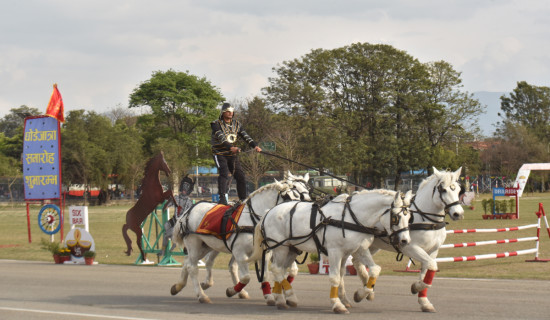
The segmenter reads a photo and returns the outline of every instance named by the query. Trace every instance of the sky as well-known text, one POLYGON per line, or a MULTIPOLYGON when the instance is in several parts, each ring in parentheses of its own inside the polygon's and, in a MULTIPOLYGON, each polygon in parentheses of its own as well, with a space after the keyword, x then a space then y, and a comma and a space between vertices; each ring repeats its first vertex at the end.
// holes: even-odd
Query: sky
POLYGON ((449 62, 462 76, 463 92, 511 92, 521 80, 539 86, 550 86, 550 1, 516 0, 394 0, 291 0, 264 1, 252 0, 162 0, 149 1, 105 0, 86 1, 73 0, 0 0, 0 117, 23 105, 45 111, 55 82, 63 97, 65 111, 83 109, 103 113, 118 107, 127 107, 129 96, 141 83, 150 79, 153 72, 171 70, 186 72, 209 80, 228 101, 240 100, 262 95, 260 90, 268 85, 268 78, 276 76, 272 69, 284 62, 300 58, 315 49, 333 49, 356 43, 387 44, 406 52, 423 63, 443 60, 449 62))

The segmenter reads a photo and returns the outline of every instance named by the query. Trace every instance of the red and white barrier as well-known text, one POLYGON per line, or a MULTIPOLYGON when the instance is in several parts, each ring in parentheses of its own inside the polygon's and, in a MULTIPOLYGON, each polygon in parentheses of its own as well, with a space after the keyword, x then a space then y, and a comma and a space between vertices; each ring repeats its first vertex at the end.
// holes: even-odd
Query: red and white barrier
MULTIPOLYGON (((473 261, 487 259, 503 258, 535 253, 535 260, 526 260, 526 262, 545 262, 550 261, 550 259, 538 259, 539 251, 540 237, 541 219, 544 218, 549 236, 550 238, 550 228, 541 202, 539 205, 539 211, 535 213, 538 217, 538 223, 529 225, 508 228, 476 229, 446 230, 447 234, 483 233, 490 233, 516 231, 532 228, 537 228, 537 236, 513 239, 492 240, 475 242, 448 244, 443 244, 439 249, 450 248, 459 248, 498 244, 515 243, 529 241, 535 241, 536 245, 534 248, 509 252, 485 254, 469 256, 449 257, 441 257, 435 258, 436 262, 452 262, 473 261)), ((410 270, 411 262, 410 258, 408 264, 405 270, 395 270, 393 271, 406 272, 419 272, 419 270, 410 270)))

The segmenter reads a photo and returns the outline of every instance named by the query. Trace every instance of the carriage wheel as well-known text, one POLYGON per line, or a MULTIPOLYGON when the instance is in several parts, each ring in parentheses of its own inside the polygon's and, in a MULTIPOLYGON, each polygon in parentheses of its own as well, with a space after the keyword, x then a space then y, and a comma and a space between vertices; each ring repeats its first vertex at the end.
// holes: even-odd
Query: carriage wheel
POLYGON ((57 205, 51 204, 47 204, 42 207, 38 215, 38 224, 41 230, 45 233, 51 235, 57 233, 60 229, 62 222, 61 216, 60 209, 57 205))

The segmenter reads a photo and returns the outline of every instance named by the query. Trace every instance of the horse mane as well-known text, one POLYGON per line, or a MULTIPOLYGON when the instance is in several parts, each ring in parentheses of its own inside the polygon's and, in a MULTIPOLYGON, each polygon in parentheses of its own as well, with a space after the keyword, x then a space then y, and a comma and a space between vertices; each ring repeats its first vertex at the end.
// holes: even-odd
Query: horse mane
POLYGON ((141 181, 141 186, 144 183, 147 176, 147 174, 150 170, 154 162, 161 154, 162 153, 160 153, 155 156, 149 159, 145 165, 143 173, 143 177, 141 181))
POLYGON ((271 183, 266 185, 265 185, 252 192, 248 197, 249 198, 251 198, 257 194, 258 194, 265 191, 269 190, 274 189, 277 187, 276 183, 271 183))
MULTIPOLYGON (((441 178, 438 180, 441 181, 443 187, 447 187, 448 186, 453 182, 452 180, 452 176, 451 172, 441 172, 441 178)), ((438 179, 437 175, 433 174, 432 174, 421 182, 418 189, 421 189, 430 183, 438 179)))
POLYGON ((364 189, 366 190, 357 191, 352 194, 355 195, 371 193, 377 193, 383 195, 389 195, 394 196, 396 191, 384 189, 378 189, 368 190, 364 189))

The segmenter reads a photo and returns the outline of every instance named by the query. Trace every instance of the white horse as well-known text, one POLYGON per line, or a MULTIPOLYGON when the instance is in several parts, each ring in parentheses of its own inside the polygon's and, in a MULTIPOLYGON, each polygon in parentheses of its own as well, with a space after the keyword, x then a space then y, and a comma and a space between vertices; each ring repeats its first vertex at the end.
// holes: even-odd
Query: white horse
MULTIPOLYGON (((185 246, 188 254, 183 265, 180 280, 171 287, 171 294, 174 295, 181 291, 186 284, 189 275, 200 303, 212 303, 203 290, 213 285, 212 268, 215 259, 219 252, 232 253, 232 259, 229 266, 234 285, 226 290, 226 295, 230 297, 238 293, 240 298, 248 298, 248 294, 243 289, 250 280, 247 259, 253 250, 253 228, 265 213, 274 206, 288 200, 302 200, 311 201, 308 187, 309 173, 302 177, 292 175, 289 171, 287 179, 264 186, 253 192, 237 209, 243 208, 240 218, 234 225, 234 230, 225 241, 222 233, 219 239, 214 235, 196 233, 204 216, 217 204, 206 202, 200 202, 179 218, 174 227, 173 241, 181 247, 185 246), (208 255, 205 262, 207 274, 204 282, 198 283, 198 261, 208 255)), ((267 304, 274 304, 270 289, 269 282, 263 282, 262 286, 267 304)))
POLYGON ((289 306, 297 306, 297 299, 290 283, 284 277, 284 272, 301 252, 322 252, 329 256, 329 278, 331 286, 330 297, 333 304, 332 309, 335 313, 349 313, 344 304, 340 301, 338 289, 342 278, 341 271, 347 257, 368 249, 374 239, 374 235, 388 234, 395 246, 405 246, 410 240, 408 229, 409 218, 407 204, 412 195, 411 191, 403 201, 399 193, 387 190, 359 191, 352 195, 342 194, 320 208, 315 204, 303 202, 288 202, 279 205, 270 210, 256 227, 254 237, 254 252, 249 261, 258 261, 264 250, 272 250, 272 260, 271 267, 274 279, 273 293, 276 299, 276 305, 281 309, 289 306), (383 229, 375 228, 382 225, 383 229))
MULTIPOLYGON (((410 211, 412 215, 409 226, 411 241, 406 247, 402 248, 403 254, 421 263, 420 279, 411 285, 411 292, 414 294, 418 293, 418 301, 423 312, 435 312, 435 309, 427 297, 427 288, 431 287, 433 278, 438 268, 435 259, 438 253, 439 248, 444 242, 446 238, 446 228, 445 215, 448 214, 452 220, 463 219, 464 211, 459 201, 459 195, 461 187, 458 181, 461 173, 461 168, 454 172, 441 172, 433 168, 434 173, 422 182, 411 204, 410 211)), ((354 300, 359 303, 364 297, 371 301, 374 297, 373 288, 381 268, 375 264, 372 256, 381 249, 389 251, 395 251, 394 247, 389 244, 387 238, 377 237, 370 248, 370 255, 368 252, 353 261, 364 286, 355 293, 354 300), (364 267, 365 263, 369 268, 368 274, 364 267)))

